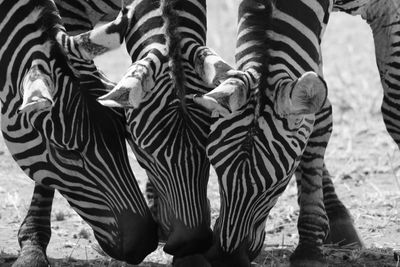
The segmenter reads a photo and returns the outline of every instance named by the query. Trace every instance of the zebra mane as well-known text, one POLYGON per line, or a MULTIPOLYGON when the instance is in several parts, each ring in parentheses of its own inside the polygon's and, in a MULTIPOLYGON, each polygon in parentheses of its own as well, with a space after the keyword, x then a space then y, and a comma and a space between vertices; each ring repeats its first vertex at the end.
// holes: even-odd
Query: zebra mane
POLYGON ((263 92, 267 87, 267 75, 270 56, 269 52, 270 44, 270 37, 267 31, 271 26, 272 20, 273 0, 253 0, 251 1, 243 1, 240 3, 238 21, 243 20, 237 33, 244 31, 248 32, 243 36, 238 37, 237 42, 237 48, 244 42, 252 41, 251 51, 246 50, 236 54, 235 57, 238 64, 238 69, 243 70, 250 68, 254 68, 261 75, 259 83, 263 92), (252 53, 251 62, 248 61, 240 62, 240 59, 244 57, 243 53, 252 53))
POLYGON ((56 56, 58 60, 57 62, 66 66, 68 68, 64 68, 64 71, 68 70, 72 71, 69 74, 76 76, 80 75, 75 71, 74 67, 70 64, 68 55, 64 48, 57 40, 56 35, 61 31, 66 33, 66 31, 59 13, 59 11, 55 4, 53 0, 39 0, 35 2, 35 7, 40 7, 40 13, 37 26, 44 34, 44 37, 52 43, 52 53, 56 53, 55 57, 56 56))
POLYGON ((184 107, 185 93, 185 89, 184 84, 185 78, 184 71, 181 58, 181 47, 180 43, 181 39, 181 35, 178 29, 179 25, 179 14, 176 10, 176 5, 179 0, 161 0, 160 5, 163 17, 165 24, 166 41, 168 52, 169 65, 170 69, 170 74, 175 90, 184 107))
POLYGON ((38 23, 39 28, 45 33, 47 33, 49 39, 54 40, 57 33, 59 30, 65 31, 59 12, 53 0, 42 1, 44 0, 40 1, 34 1, 39 3, 34 6, 40 6, 41 8, 41 12, 38 23))

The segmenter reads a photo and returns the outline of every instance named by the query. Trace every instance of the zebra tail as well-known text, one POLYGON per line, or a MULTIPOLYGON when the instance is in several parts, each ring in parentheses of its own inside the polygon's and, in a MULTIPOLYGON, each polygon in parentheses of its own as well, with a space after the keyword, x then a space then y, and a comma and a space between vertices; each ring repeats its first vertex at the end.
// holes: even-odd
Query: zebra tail
POLYGON ((176 9, 176 5, 180 0, 161 0, 161 5, 162 16, 164 20, 165 24, 165 34, 168 53, 169 64, 170 70, 170 74, 176 94, 180 98, 182 106, 185 107, 185 78, 184 69, 182 64, 181 45, 180 43, 182 38, 178 28, 179 26, 179 14, 176 9))

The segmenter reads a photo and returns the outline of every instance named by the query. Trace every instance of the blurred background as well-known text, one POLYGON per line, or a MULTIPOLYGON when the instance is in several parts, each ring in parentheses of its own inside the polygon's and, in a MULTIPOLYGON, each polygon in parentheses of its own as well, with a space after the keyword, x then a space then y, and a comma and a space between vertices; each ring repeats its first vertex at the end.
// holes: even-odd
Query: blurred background
MULTIPOLYGON (((329 97, 334 109, 334 129, 326 155, 326 162, 334 181, 338 194, 352 213, 356 225, 367 247, 372 248, 400 248, 400 218, 399 213, 400 193, 400 154, 397 147, 386 132, 381 116, 380 107, 382 96, 382 90, 376 65, 372 35, 369 26, 359 17, 335 13, 331 17, 322 45, 325 78, 329 89, 329 97)), ((0 253, 15 256, 18 252, 17 232, 29 205, 33 187, 33 183, 19 168, 11 157, 0 136, 0 253)), ((107 263, 111 260, 103 255, 96 242, 90 229, 67 204, 58 193, 54 202, 52 218, 52 238, 48 248, 48 256, 55 258, 88 260, 98 258, 107 263)), ((220 54, 226 61, 233 64, 236 28, 236 17, 238 0, 208 0, 208 45, 220 54)), ((296 199, 297 191, 293 180, 269 216, 266 229, 267 233, 265 248, 286 247, 290 248, 297 243, 298 235, 296 228, 298 209, 296 199)), ((118 82, 131 62, 124 47, 96 59, 96 64, 113 80, 118 82)), ((215 174, 211 172, 209 196, 211 202, 213 220, 217 216, 219 205, 218 187, 215 174)), ((159 249, 146 259, 152 267, 157 263, 169 263, 171 259, 159 249)), ((145 175, 131 153, 132 166, 142 188, 145 184, 145 175)))

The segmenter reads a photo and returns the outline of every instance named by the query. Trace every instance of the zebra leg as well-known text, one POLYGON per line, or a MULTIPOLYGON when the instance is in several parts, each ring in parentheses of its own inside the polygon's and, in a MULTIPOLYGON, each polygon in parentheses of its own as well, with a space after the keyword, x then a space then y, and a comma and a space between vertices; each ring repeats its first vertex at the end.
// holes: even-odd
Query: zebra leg
POLYGON ((20 255, 16 261, 12 266, 15 267, 39 267, 50 266, 46 254, 46 249, 51 237, 50 218, 54 193, 54 189, 36 183, 35 186, 31 202, 28 212, 18 232, 18 239, 21 249, 20 255))
POLYGON ((324 154, 332 129, 332 110, 328 101, 316 118, 315 127, 304 152, 299 166, 301 171, 300 184, 299 197, 300 213, 298 221, 299 243, 290 259, 292 267, 299 266, 327 266, 322 251, 322 246, 328 233, 329 229, 328 217, 325 210, 323 194, 323 176, 324 154))
POLYGON ((372 30, 375 47, 376 61, 378 68, 381 82, 384 92, 384 96, 381 109, 386 128, 390 135, 400 148, 400 107, 399 103, 400 91, 400 76, 398 76, 400 60, 400 10, 398 1, 384 0, 379 1, 375 0, 366 1, 354 0, 350 1, 336 0, 334 4, 334 11, 342 11, 354 15, 360 15, 370 26, 372 30))
MULTIPOLYGON (((354 15, 360 15, 370 26, 372 30, 375 47, 376 60, 384 93, 383 101, 381 109, 386 128, 390 135, 400 148, 400 103, 399 99, 400 93, 400 76, 398 76, 400 60, 400 11, 398 1, 384 0, 378 1, 374 0, 366 1, 353 0, 349 1, 342 1, 336 0, 334 3, 334 11, 342 11, 354 15)), ((334 233, 332 231, 332 242, 334 233)))
POLYGON ((323 170, 323 187, 324 203, 325 207, 329 220, 330 231, 325 242, 327 244, 331 243, 341 245, 354 245, 359 247, 363 246, 362 242, 354 226, 352 217, 347 209, 337 196, 335 190, 331 177, 324 163, 323 170))
POLYGON ((392 138, 400 148, 400 80, 399 72, 400 60, 400 11, 398 2, 394 1, 378 1, 367 10, 369 11, 367 19, 373 31, 377 64, 384 93, 381 109, 385 125, 388 132, 392 138), (379 16, 380 19, 370 19, 370 16, 379 16))

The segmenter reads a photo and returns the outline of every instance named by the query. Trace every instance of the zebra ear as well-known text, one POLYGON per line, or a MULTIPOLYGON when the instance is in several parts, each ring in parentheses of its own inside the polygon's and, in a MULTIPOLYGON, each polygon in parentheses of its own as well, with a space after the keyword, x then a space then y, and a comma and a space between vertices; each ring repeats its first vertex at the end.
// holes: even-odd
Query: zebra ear
POLYGON ((277 113, 283 116, 290 115, 298 115, 315 114, 322 108, 326 101, 327 97, 327 86, 324 80, 314 72, 306 72, 297 80, 291 83, 286 84, 285 87, 280 89, 276 97, 275 106, 277 113))
POLYGON ((123 6, 121 11, 118 16, 115 20, 108 23, 100 26, 90 31, 71 37, 75 47, 80 51, 81 57, 87 60, 91 60, 100 55, 106 52, 117 48, 121 46, 123 42, 129 23, 131 15, 130 14, 129 9, 123 6))
POLYGON ((327 98, 327 86, 325 82, 322 77, 313 72, 306 72, 298 79, 293 88, 290 95, 291 102, 291 114, 311 114, 319 112, 325 103, 327 98))
POLYGON ((22 104, 19 109, 20 111, 25 112, 36 110, 41 110, 46 109, 52 106, 54 102, 50 92, 53 92, 53 84, 52 80, 50 76, 40 70, 37 65, 33 65, 23 79, 22 89, 23 100, 22 104))
POLYGON ((219 115, 226 116, 238 110, 245 105, 248 99, 248 88, 244 82, 240 78, 233 77, 226 80, 213 90, 206 94, 202 96, 193 95, 193 101, 198 104, 202 106, 206 109, 212 112, 212 116, 214 117, 219 115))
POLYGON ((202 46, 197 49, 196 54, 194 61, 195 69, 197 73, 206 84, 207 86, 214 87, 219 84, 228 77, 230 72, 234 69, 228 64, 219 56, 215 52, 206 46, 202 46))
POLYGON ((155 83, 149 63, 145 58, 143 60, 133 63, 119 83, 107 94, 98 98, 97 101, 101 104, 105 106, 112 107, 133 108, 137 108, 143 100, 144 97, 152 90, 155 85, 155 83))

